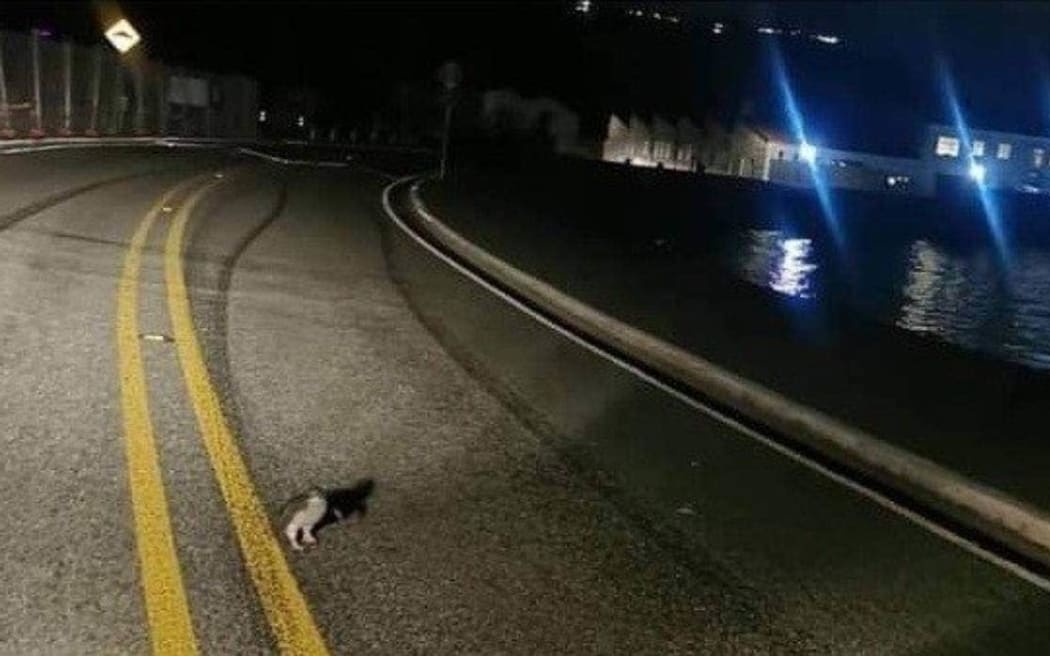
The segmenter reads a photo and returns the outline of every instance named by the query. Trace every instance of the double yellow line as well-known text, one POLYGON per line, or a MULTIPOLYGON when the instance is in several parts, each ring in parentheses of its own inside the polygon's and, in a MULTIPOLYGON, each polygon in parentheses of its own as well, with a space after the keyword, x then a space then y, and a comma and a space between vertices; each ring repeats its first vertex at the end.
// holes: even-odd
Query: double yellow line
POLYGON ((204 445, 232 521, 243 558, 280 653, 286 654, 325 655, 327 648, 275 536, 236 441, 222 411, 218 393, 209 376, 193 320, 182 260, 183 240, 188 219, 202 198, 222 181, 194 178, 171 189, 152 207, 136 229, 126 255, 118 288, 117 311, 117 346, 128 471, 142 585, 154 654, 197 654, 198 648, 178 561, 148 403, 148 393, 138 335, 138 288, 143 248, 156 219, 178 205, 165 242, 165 274, 168 306, 179 362, 204 445), (174 202, 196 185, 196 189, 180 203, 174 202))

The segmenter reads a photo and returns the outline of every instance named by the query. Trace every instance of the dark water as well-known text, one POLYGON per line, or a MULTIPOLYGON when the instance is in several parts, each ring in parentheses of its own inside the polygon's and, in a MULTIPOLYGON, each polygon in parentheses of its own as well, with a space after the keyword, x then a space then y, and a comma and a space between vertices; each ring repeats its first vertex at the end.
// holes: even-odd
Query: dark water
MULTIPOLYGON (((783 295, 803 307, 833 299, 887 324, 939 338, 956 345, 1034 367, 1050 369, 1050 247, 1044 240, 1020 234, 1003 251, 989 235, 948 233, 933 237, 892 225, 879 229, 866 217, 857 220, 865 223, 841 247, 822 230, 792 225, 773 227, 743 227, 729 232, 721 242, 720 257, 740 278, 783 295)), ((1014 220, 1044 220, 1050 223, 1050 216, 1028 216, 1014 220)))
MULTIPOLYGON (((480 171, 457 181, 454 193, 438 202, 473 238, 586 295, 588 285, 630 296, 635 277, 689 299, 695 279, 715 273, 709 266, 775 292, 799 313, 826 303, 873 319, 885 325, 918 333, 997 358, 1041 369, 1050 369, 1050 197, 1015 193, 981 193, 967 181, 940 180, 937 197, 923 198, 865 192, 831 191, 825 202, 813 192, 729 177, 684 175, 566 160, 511 172, 480 171)), ((671 340, 690 341, 675 330, 699 330, 684 307, 647 308, 645 313, 667 315, 664 325, 671 340)), ((633 305, 595 291, 591 301, 614 312, 633 305)), ((833 334, 839 325, 820 326, 833 334)), ((839 315, 813 312, 812 317, 839 315)))

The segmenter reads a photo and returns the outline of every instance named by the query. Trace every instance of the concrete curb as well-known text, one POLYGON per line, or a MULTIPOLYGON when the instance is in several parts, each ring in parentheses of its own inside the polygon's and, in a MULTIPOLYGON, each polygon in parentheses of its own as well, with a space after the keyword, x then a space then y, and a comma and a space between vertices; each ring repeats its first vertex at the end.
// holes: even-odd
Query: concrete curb
POLYGON ((930 460, 897 447, 792 400, 603 313, 508 264, 462 237, 428 211, 418 191, 423 178, 414 178, 411 190, 412 205, 426 234, 458 258, 573 329, 628 356, 649 369, 803 445, 831 461, 866 476, 893 491, 913 499, 960 526, 991 539, 1045 569, 1050 569, 1050 515, 1031 505, 969 479, 930 460))
POLYGON ((203 139, 188 139, 169 137, 59 137, 55 138, 0 140, 0 155, 6 155, 69 149, 139 146, 150 146, 206 148, 245 143, 239 140, 203 139))

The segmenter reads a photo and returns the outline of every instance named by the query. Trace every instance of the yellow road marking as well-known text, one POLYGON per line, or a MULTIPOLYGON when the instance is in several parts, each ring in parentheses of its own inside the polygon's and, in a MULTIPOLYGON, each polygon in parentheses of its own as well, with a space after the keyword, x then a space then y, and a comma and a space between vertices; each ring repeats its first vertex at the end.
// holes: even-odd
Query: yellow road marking
POLYGON ((188 183, 184 182, 169 191, 151 208, 134 233, 125 256, 117 297, 117 346, 127 465, 134 520, 141 581, 154 654, 195 655, 198 651, 176 552, 149 408, 142 356, 138 339, 138 290, 142 251, 149 232, 161 210, 188 183))
POLYGON ((244 560, 281 653, 300 655, 325 655, 327 649, 303 596, 273 533, 266 512, 258 497, 234 436, 223 415, 218 394, 211 382, 197 337, 186 287, 182 258, 183 234, 194 207, 205 193, 221 182, 217 180, 199 189, 181 206, 169 230, 165 250, 165 268, 169 310, 179 359, 202 438, 231 517, 244 560))

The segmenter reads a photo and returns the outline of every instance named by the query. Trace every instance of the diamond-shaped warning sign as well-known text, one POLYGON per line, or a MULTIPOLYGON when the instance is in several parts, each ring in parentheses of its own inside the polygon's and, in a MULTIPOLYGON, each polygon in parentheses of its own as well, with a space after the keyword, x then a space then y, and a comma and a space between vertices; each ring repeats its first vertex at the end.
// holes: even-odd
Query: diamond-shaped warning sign
POLYGON ((122 54, 127 52, 140 42, 141 38, 139 34, 127 19, 120 19, 108 28, 105 33, 107 39, 113 46, 117 50, 122 54))

